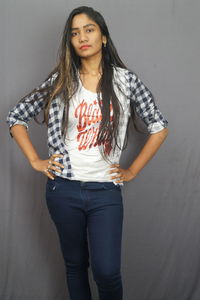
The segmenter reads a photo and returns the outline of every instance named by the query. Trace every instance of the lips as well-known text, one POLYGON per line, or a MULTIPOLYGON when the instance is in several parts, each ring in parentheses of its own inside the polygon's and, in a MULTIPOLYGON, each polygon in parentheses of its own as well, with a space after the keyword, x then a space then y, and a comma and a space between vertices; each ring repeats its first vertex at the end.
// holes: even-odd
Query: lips
POLYGON ((84 45, 79 48, 81 49, 86 49, 92 46, 88 45, 84 45))

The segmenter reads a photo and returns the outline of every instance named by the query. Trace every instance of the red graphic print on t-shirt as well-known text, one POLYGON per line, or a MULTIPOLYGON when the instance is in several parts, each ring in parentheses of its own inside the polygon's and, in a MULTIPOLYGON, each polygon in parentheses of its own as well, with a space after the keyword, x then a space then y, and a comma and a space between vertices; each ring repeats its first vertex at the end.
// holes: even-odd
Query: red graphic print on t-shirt
MULTIPOLYGON (((78 132, 77 137, 77 141, 79 144, 78 149, 79 151, 87 149, 92 147, 96 147, 97 145, 97 135, 99 131, 99 128, 100 122, 102 118, 101 110, 99 106, 98 101, 96 100, 89 104, 83 99, 80 104, 76 107, 74 114, 74 117, 78 119, 78 123, 77 128, 78 132)), ((105 152, 109 154, 111 150, 109 146, 108 146, 106 142, 104 142, 105 152)), ((112 104, 110 104, 110 121, 114 120, 113 119, 113 111, 112 104)), ((100 102, 101 106, 102 104, 102 99, 100 102)))

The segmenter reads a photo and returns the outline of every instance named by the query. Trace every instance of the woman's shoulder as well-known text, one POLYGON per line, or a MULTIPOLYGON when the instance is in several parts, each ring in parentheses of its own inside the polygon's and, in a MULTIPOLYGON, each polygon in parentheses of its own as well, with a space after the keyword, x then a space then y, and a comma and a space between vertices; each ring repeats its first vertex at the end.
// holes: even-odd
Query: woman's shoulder
POLYGON ((129 80, 134 79, 134 81, 137 77, 136 73, 131 69, 129 68, 121 67, 117 66, 113 66, 114 72, 114 74, 120 76, 124 76, 125 78, 129 80))
POLYGON ((137 79, 137 76, 135 72, 128 68, 125 68, 117 66, 113 66, 114 71, 113 72, 114 78, 114 82, 118 84, 123 85, 126 89, 129 88, 132 83, 134 85, 137 79))

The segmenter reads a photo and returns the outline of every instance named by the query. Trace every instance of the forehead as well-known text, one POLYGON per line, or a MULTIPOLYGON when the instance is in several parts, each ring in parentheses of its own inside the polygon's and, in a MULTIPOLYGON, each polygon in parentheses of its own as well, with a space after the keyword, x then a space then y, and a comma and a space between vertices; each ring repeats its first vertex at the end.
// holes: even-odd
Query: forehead
POLYGON ((77 28, 82 28, 83 26, 88 25, 88 27, 90 23, 91 27, 99 27, 98 24, 85 14, 77 14, 79 15, 75 15, 72 20, 71 29, 73 30, 74 28, 79 29, 77 28))

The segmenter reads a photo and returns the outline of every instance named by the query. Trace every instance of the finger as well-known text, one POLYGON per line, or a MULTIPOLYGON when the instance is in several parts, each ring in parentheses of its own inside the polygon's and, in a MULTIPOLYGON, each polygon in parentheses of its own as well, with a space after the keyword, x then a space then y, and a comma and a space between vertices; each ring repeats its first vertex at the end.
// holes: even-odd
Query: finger
MULTIPOLYGON (((58 162, 53 159, 52 160, 50 159, 51 164, 53 164, 59 166, 60 168, 64 168, 64 165, 58 162)), ((55 154, 51 156, 54 158, 55 158, 59 156, 63 156, 62 157, 64 156, 61 154, 55 154)))
POLYGON ((59 166, 62 168, 64 168, 64 165, 58 162, 54 161, 52 161, 52 164, 59 166))
POLYGON ((119 178, 119 176, 112 176, 111 179, 115 179, 119 178))
POLYGON ((107 172, 110 174, 115 173, 119 173, 119 170, 115 170, 107 172))
POLYGON ((122 174, 118 179, 118 181, 123 182, 124 178, 124 176, 122 174))
MULTIPOLYGON (((49 177, 49 178, 54 180, 56 178, 54 176, 50 175, 49 174, 48 172, 47 177, 49 177)), ((51 173, 50 172, 50 174, 51 174, 51 173)))
POLYGON ((58 172, 61 172, 61 170, 52 165, 47 168, 49 169, 54 170, 58 172))
POLYGON ((108 173, 111 173, 109 174, 114 173, 120 173, 120 169, 118 168, 119 169, 114 169, 109 171, 108 173))
POLYGON ((54 178, 53 174, 48 171, 48 169, 45 169, 44 171, 45 175, 51 179, 55 179, 54 178))
POLYGON ((109 166, 111 167, 109 168, 118 167, 120 166, 120 164, 113 164, 109 166))
POLYGON ((117 183, 123 183, 123 180, 116 180, 118 181, 114 181, 117 183))
POLYGON ((52 157, 63 157, 65 155, 61 154, 53 154, 52 157))
POLYGON ((52 179, 55 179, 56 176, 50 172, 48 172, 49 176, 48 177, 52 179))

